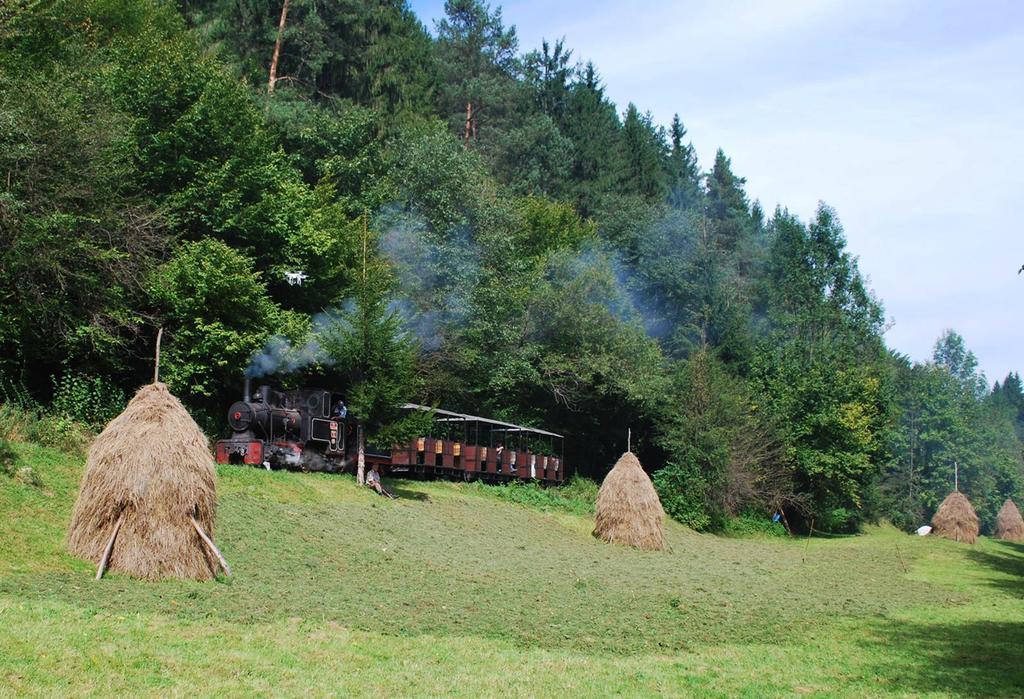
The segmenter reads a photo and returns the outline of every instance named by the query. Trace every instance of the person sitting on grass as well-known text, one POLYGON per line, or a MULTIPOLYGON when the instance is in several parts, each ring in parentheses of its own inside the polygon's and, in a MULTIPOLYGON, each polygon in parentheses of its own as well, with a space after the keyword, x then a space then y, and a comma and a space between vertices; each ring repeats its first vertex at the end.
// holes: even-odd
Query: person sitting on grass
POLYGON ((374 489, 379 495, 395 499, 398 497, 387 489, 382 482, 376 464, 372 465, 369 473, 366 478, 366 485, 374 489))

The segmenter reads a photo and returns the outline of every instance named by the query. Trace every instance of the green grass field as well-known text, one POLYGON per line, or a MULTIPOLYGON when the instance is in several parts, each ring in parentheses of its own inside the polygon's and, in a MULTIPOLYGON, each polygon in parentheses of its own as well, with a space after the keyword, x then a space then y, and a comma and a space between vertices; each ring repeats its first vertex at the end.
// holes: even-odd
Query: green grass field
POLYGON ((643 553, 599 543, 590 536, 591 519, 568 506, 543 508, 506 501, 486 488, 456 484, 395 481, 402 500, 387 501, 356 487, 352 478, 225 467, 220 471, 217 540, 236 573, 231 581, 146 583, 114 575, 94 582, 94 566, 66 555, 62 544, 81 470, 80 460, 43 448, 17 444, 20 464, 31 466, 42 483, 34 486, 0 475, 0 695, 132 694, 323 695, 694 695, 707 696, 1024 695, 1024 546, 983 539, 975 546, 907 536, 886 527, 855 537, 823 539, 734 539, 698 534, 669 523, 670 553, 643 553))

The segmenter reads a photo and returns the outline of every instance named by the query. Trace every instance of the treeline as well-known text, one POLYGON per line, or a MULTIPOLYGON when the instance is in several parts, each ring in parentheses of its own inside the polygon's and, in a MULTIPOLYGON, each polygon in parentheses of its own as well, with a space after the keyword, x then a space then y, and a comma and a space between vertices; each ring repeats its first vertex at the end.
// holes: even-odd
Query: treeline
POLYGON ((287 385, 327 381, 349 393, 353 410, 380 440, 400 431, 394 401, 416 400, 542 426, 569 434, 567 459, 584 474, 599 477, 623 449, 628 428, 673 517, 699 529, 720 529, 731 516, 785 512, 791 525, 843 532, 884 516, 907 528, 921 524, 952 486, 954 466, 987 527, 1005 496, 1021 497, 1024 393, 1015 373, 991 390, 959 335, 940 337, 933 362, 914 364, 885 348, 883 307, 865 285, 835 212, 823 203, 810 221, 751 202, 724 152, 704 172, 678 116, 665 129, 631 103, 622 111, 607 98, 596 66, 579 63, 561 40, 525 52, 499 12, 476 0, 452 0, 431 35, 402 1, 322 2, 275 0, 43 0, 0 10, 0 380, 7 401, 54 403, 74 417, 96 422, 150 375, 155 329, 165 328, 161 375, 214 433, 247 368, 287 385))

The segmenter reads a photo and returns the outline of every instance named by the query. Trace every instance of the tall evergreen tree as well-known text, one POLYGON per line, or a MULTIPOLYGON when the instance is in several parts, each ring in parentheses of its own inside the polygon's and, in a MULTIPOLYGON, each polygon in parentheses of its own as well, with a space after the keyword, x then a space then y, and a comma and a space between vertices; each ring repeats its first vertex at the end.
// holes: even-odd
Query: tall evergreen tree
POLYGON ((668 159, 668 201, 674 208, 687 209, 698 206, 701 193, 700 174, 696 154, 692 143, 682 143, 687 132, 677 113, 671 122, 670 131, 671 148, 668 159))
POLYGON ((575 154, 572 170, 572 180, 575 191, 575 202, 582 215, 589 216, 598 210, 602 196, 613 191, 624 166, 621 146, 621 127, 615 107, 606 97, 597 71, 593 64, 588 62, 578 74, 570 89, 568 107, 563 131, 572 141, 575 154))
POLYGON ((573 73, 570 63, 572 51, 564 49, 564 39, 557 39, 553 46, 544 38, 541 50, 528 53, 524 59, 523 79, 531 89, 537 109, 561 127, 565 122, 568 106, 570 83, 573 73))
POLYGON ((361 424, 357 436, 357 479, 360 484, 364 482, 366 445, 368 441, 381 445, 396 444, 423 427, 424 414, 402 410, 401 406, 415 397, 419 381, 415 369, 417 354, 416 344, 410 335, 404 331, 401 315, 388 304, 393 282, 384 262, 376 256, 369 232, 364 229, 362 266, 353 284, 353 295, 350 303, 341 313, 329 314, 325 326, 320 331, 321 344, 335 372, 345 387, 349 410, 361 424))
POLYGON ((504 27, 500 7, 492 11, 489 5, 479 0, 445 0, 445 16, 436 24, 438 54, 441 68, 442 86, 439 94, 442 113, 467 145, 478 140, 483 125, 500 117, 509 105, 520 68, 517 56, 518 44, 515 27, 504 27))
POLYGON ((745 178, 737 177, 732 171, 730 161, 720 148, 716 153, 715 161, 711 172, 707 177, 706 211, 709 219, 713 222, 717 244, 726 250, 735 252, 741 249, 751 234, 751 224, 748 200, 744 190, 745 178))
POLYGON ((665 194, 667 185, 665 167, 666 149, 662 131, 654 126, 650 113, 641 115, 635 105, 630 102, 624 116, 621 141, 625 168, 622 173, 621 191, 626 194, 636 194, 653 201, 661 199, 665 194))
POLYGON ((987 383, 983 373, 979 371, 977 357, 967 348, 963 337, 953 330, 946 330, 935 343, 933 351, 933 361, 938 365, 945 367, 955 378, 959 380, 964 390, 978 399, 987 392, 987 383))
MULTIPOLYGON (((313 0, 290 0, 286 22, 280 34, 280 50, 275 72, 276 100, 296 96, 318 101, 345 98, 376 110, 383 126, 413 116, 426 116, 431 111, 438 69, 430 36, 404 0, 375 0, 368 2, 341 0, 325 3, 313 0)), ((203 40, 227 60, 236 63, 252 84, 265 86, 278 38, 283 0, 189 0, 184 12, 203 40)))

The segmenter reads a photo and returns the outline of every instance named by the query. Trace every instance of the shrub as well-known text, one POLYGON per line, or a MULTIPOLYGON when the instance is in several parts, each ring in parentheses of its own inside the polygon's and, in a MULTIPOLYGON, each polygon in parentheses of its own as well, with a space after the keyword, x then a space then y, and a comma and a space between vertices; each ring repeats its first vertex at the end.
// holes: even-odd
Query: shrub
POLYGON ((35 415, 30 411, 23 408, 12 402, 0 403, 0 440, 17 442, 26 441, 30 425, 35 419, 35 415))
POLYGON ((695 530, 704 531, 712 528, 714 523, 708 511, 705 496, 708 485, 697 469, 684 464, 670 462, 654 474, 652 479, 666 513, 675 520, 695 530))
POLYGON ((54 378, 54 394, 52 406, 53 413, 81 423, 96 431, 100 430, 123 410, 126 404, 126 397, 124 391, 113 384, 109 379, 99 376, 90 376, 69 371, 59 379, 54 378))
POLYGON ((535 482, 524 483, 515 481, 499 485, 489 485, 479 481, 474 484, 482 493, 496 497, 500 499, 527 505, 546 510, 550 509, 579 514, 593 513, 599 486, 594 481, 575 475, 567 484, 561 487, 544 487, 535 482))
POLYGON ((29 442, 56 449, 72 455, 80 456, 85 454, 93 436, 87 426, 65 415, 54 414, 39 408, 27 408, 11 403, 2 403, 0 407, 0 441, 11 442, 29 442))
POLYGON ((14 475, 17 465, 17 454, 9 442, 0 438, 0 475, 10 476, 14 475))
POLYGON ((748 512, 725 520, 724 534, 728 536, 740 537, 751 536, 786 536, 787 532, 781 522, 776 522, 760 513, 752 513, 748 512))

